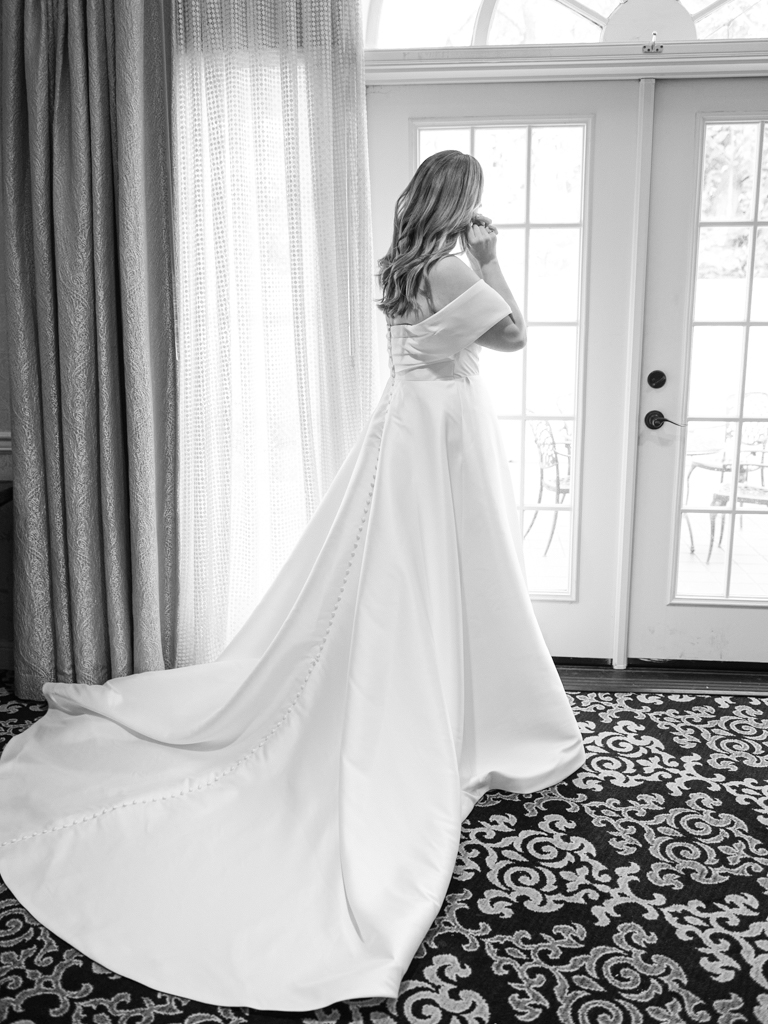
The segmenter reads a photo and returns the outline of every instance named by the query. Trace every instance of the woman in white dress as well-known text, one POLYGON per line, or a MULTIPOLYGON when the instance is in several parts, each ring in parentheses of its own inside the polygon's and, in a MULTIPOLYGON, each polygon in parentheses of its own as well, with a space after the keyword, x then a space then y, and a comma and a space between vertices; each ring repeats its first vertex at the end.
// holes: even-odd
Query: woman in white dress
POLYGON ((520 531, 508 467, 493 408, 477 372, 481 345, 511 351, 524 344, 525 324, 495 258, 495 229, 477 212, 483 177, 475 159, 449 150, 424 161, 398 202, 392 247, 382 262, 382 306, 388 313, 391 374, 375 410, 287 561, 243 628, 213 664, 115 678, 100 686, 46 682, 47 714, 9 742, 0 761, 0 875, 17 898, 43 925, 102 965, 156 989, 214 1004, 294 1011, 318 1008, 342 999, 396 996, 402 976, 441 906, 454 866, 463 818, 489 787, 527 793, 558 783, 581 765, 585 756, 578 728, 532 611, 523 574, 520 531), (463 238, 473 269, 449 253, 463 238))

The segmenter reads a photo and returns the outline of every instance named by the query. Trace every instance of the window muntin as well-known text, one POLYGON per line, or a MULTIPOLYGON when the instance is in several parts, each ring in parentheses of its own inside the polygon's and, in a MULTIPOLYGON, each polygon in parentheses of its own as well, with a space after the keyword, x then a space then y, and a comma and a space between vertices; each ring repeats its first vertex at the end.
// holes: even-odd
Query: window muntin
POLYGON ((495 408, 520 508, 529 590, 538 597, 568 598, 574 596, 576 583, 574 548, 578 502, 573 493, 578 463, 579 382, 586 124, 560 121, 551 124, 538 122, 420 127, 418 133, 418 160, 447 147, 474 154, 482 163, 486 182, 481 209, 492 218, 499 231, 497 251, 504 274, 528 322, 528 344, 521 353, 511 354, 482 348, 480 372, 495 408))
POLYGON ((704 17, 696 20, 698 38, 704 39, 731 38, 757 38, 768 37, 768 4, 762 0, 731 0, 704 17))
POLYGON ((505 45, 547 43, 594 43, 600 40, 603 19, 595 21, 556 0, 498 0, 490 25, 487 38, 487 45, 505 45))
POLYGON ((768 169, 767 122, 755 121, 708 122, 704 132, 697 232, 696 274, 689 354, 685 449, 680 492, 674 597, 681 599, 768 602, 768 169))

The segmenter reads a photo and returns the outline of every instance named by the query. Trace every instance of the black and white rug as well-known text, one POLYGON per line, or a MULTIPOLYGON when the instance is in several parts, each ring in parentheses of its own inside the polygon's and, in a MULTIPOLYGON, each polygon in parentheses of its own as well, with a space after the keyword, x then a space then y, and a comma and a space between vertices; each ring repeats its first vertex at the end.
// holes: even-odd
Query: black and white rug
MULTIPOLYGON (((526 798, 493 791, 480 801, 464 825, 462 845, 445 905, 413 961, 396 1000, 357 1000, 305 1014, 280 1014, 211 1006, 159 993, 109 972, 51 935, 0 884, 0 1022, 75 1022, 85 1024, 233 1024, 291 1020, 314 1024, 511 1024, 516 1021, 540 1024, 768 1024, 768 697, 569 693, 588 747, 587 765, 562 784, 526 798)), ((45 705, 18 701, 7 686, 0 689, 0 740, 20 730, 45 711, 45 705)))

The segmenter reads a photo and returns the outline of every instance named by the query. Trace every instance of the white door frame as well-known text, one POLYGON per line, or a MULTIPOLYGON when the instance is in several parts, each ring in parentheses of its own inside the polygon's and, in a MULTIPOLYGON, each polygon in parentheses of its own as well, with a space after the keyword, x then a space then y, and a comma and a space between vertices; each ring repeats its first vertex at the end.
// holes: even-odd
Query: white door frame
POLYGON ((661 83, 656 93, 656 145, 650 229, 652 245, 659 245, 665 234, 673 247, 671 256, 658 249, 659 262, 648 268, 645 334, 640 385, 639 440, 637 455, 633 556, 647 571, 633 574, 628 649, 633 658, 691 658, 752 662, 764 662, 768 648, 765 635, 766 600, 758 597, 733 598, 675 596, 680 535, 680 502, 685 470, 685 434, 675 425, 657 431, 648 431, 641 419, 648 408, 662 408, 672 421, 685 423, 691 338, 696 280, 697 229, 705 127, 710 122, 764 121, 768 115, 768 94, 763 76, 760 82, 692 83, 661 83), (648 389, 641 375, 661 367, 670 378, 663 394, 648 389), (686 339, 678 349, 671 340, 681 335, 686 339), (666 261, 681 272, 669 274, 666 261))
POLYGON ((632 277, 632 237, 636 131, 636 87, 630 80, 614 84, 584 80, 571 87, 559 81, 547 82, 454 84, 452 88, 375 86, 369 90, 369 117, 375 251, 383 251, 391 236, 391 212, 397 195, 414 170, 413 133, 424 117, 436 124, 448 117, 455 123, 520 119, 533 122, 554 118, 596 125, 590 133, 592 156, 587 162, 587 210, 585 238, 589 235, 582 283, 588 298, 582 311, 590 329, 582 340, 582 359, 586 356, 586 375, 582 375, 581 387, 587 387, 586 400, 580 395, 583 415, 577 429, 585 439, 580 470, 583 475, 581 527, 574 553, 582 567, 577 591, 570 595, 534 595, 534 606, 547 642, 555 655, 611 659, 615 618, 616 554, 619 548, 620 472, 626 446, 617 427, 624 419, 629 287, 632 277), (590 265, 595 258, 605 264, 605 255, 617 233, 622 245, 596 279, 590 265), (601 198, 598 205, 588 199, 591 191, 601 198))
POLYGON ((622 434, 621 490, 619 524, 619 545, 617 557, 616 608, 612 662, 614 669, 627 669, 634 516, 635 512, 641 371, 643 354, 646 280, 650 203, 655 80, 646 78, 639 81, 635 189, 633 209, 632 273, 630 288, 630 315, 627 345, 627 373, 625 387, 627 398, 622 434))

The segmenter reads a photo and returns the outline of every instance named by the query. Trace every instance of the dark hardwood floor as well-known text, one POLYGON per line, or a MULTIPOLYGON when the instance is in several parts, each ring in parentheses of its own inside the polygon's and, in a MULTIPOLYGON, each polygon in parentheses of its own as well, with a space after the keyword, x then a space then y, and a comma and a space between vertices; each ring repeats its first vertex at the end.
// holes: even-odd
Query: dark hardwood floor
POLYGON ((555 659, 565 689, 571 691, 645 692, 701 694, 736 694, 768 697, 768 664, 745 663, 675 662, 631 662, 626 670, 617 670, 607 663, 593 663, 577 659, 555 659))

